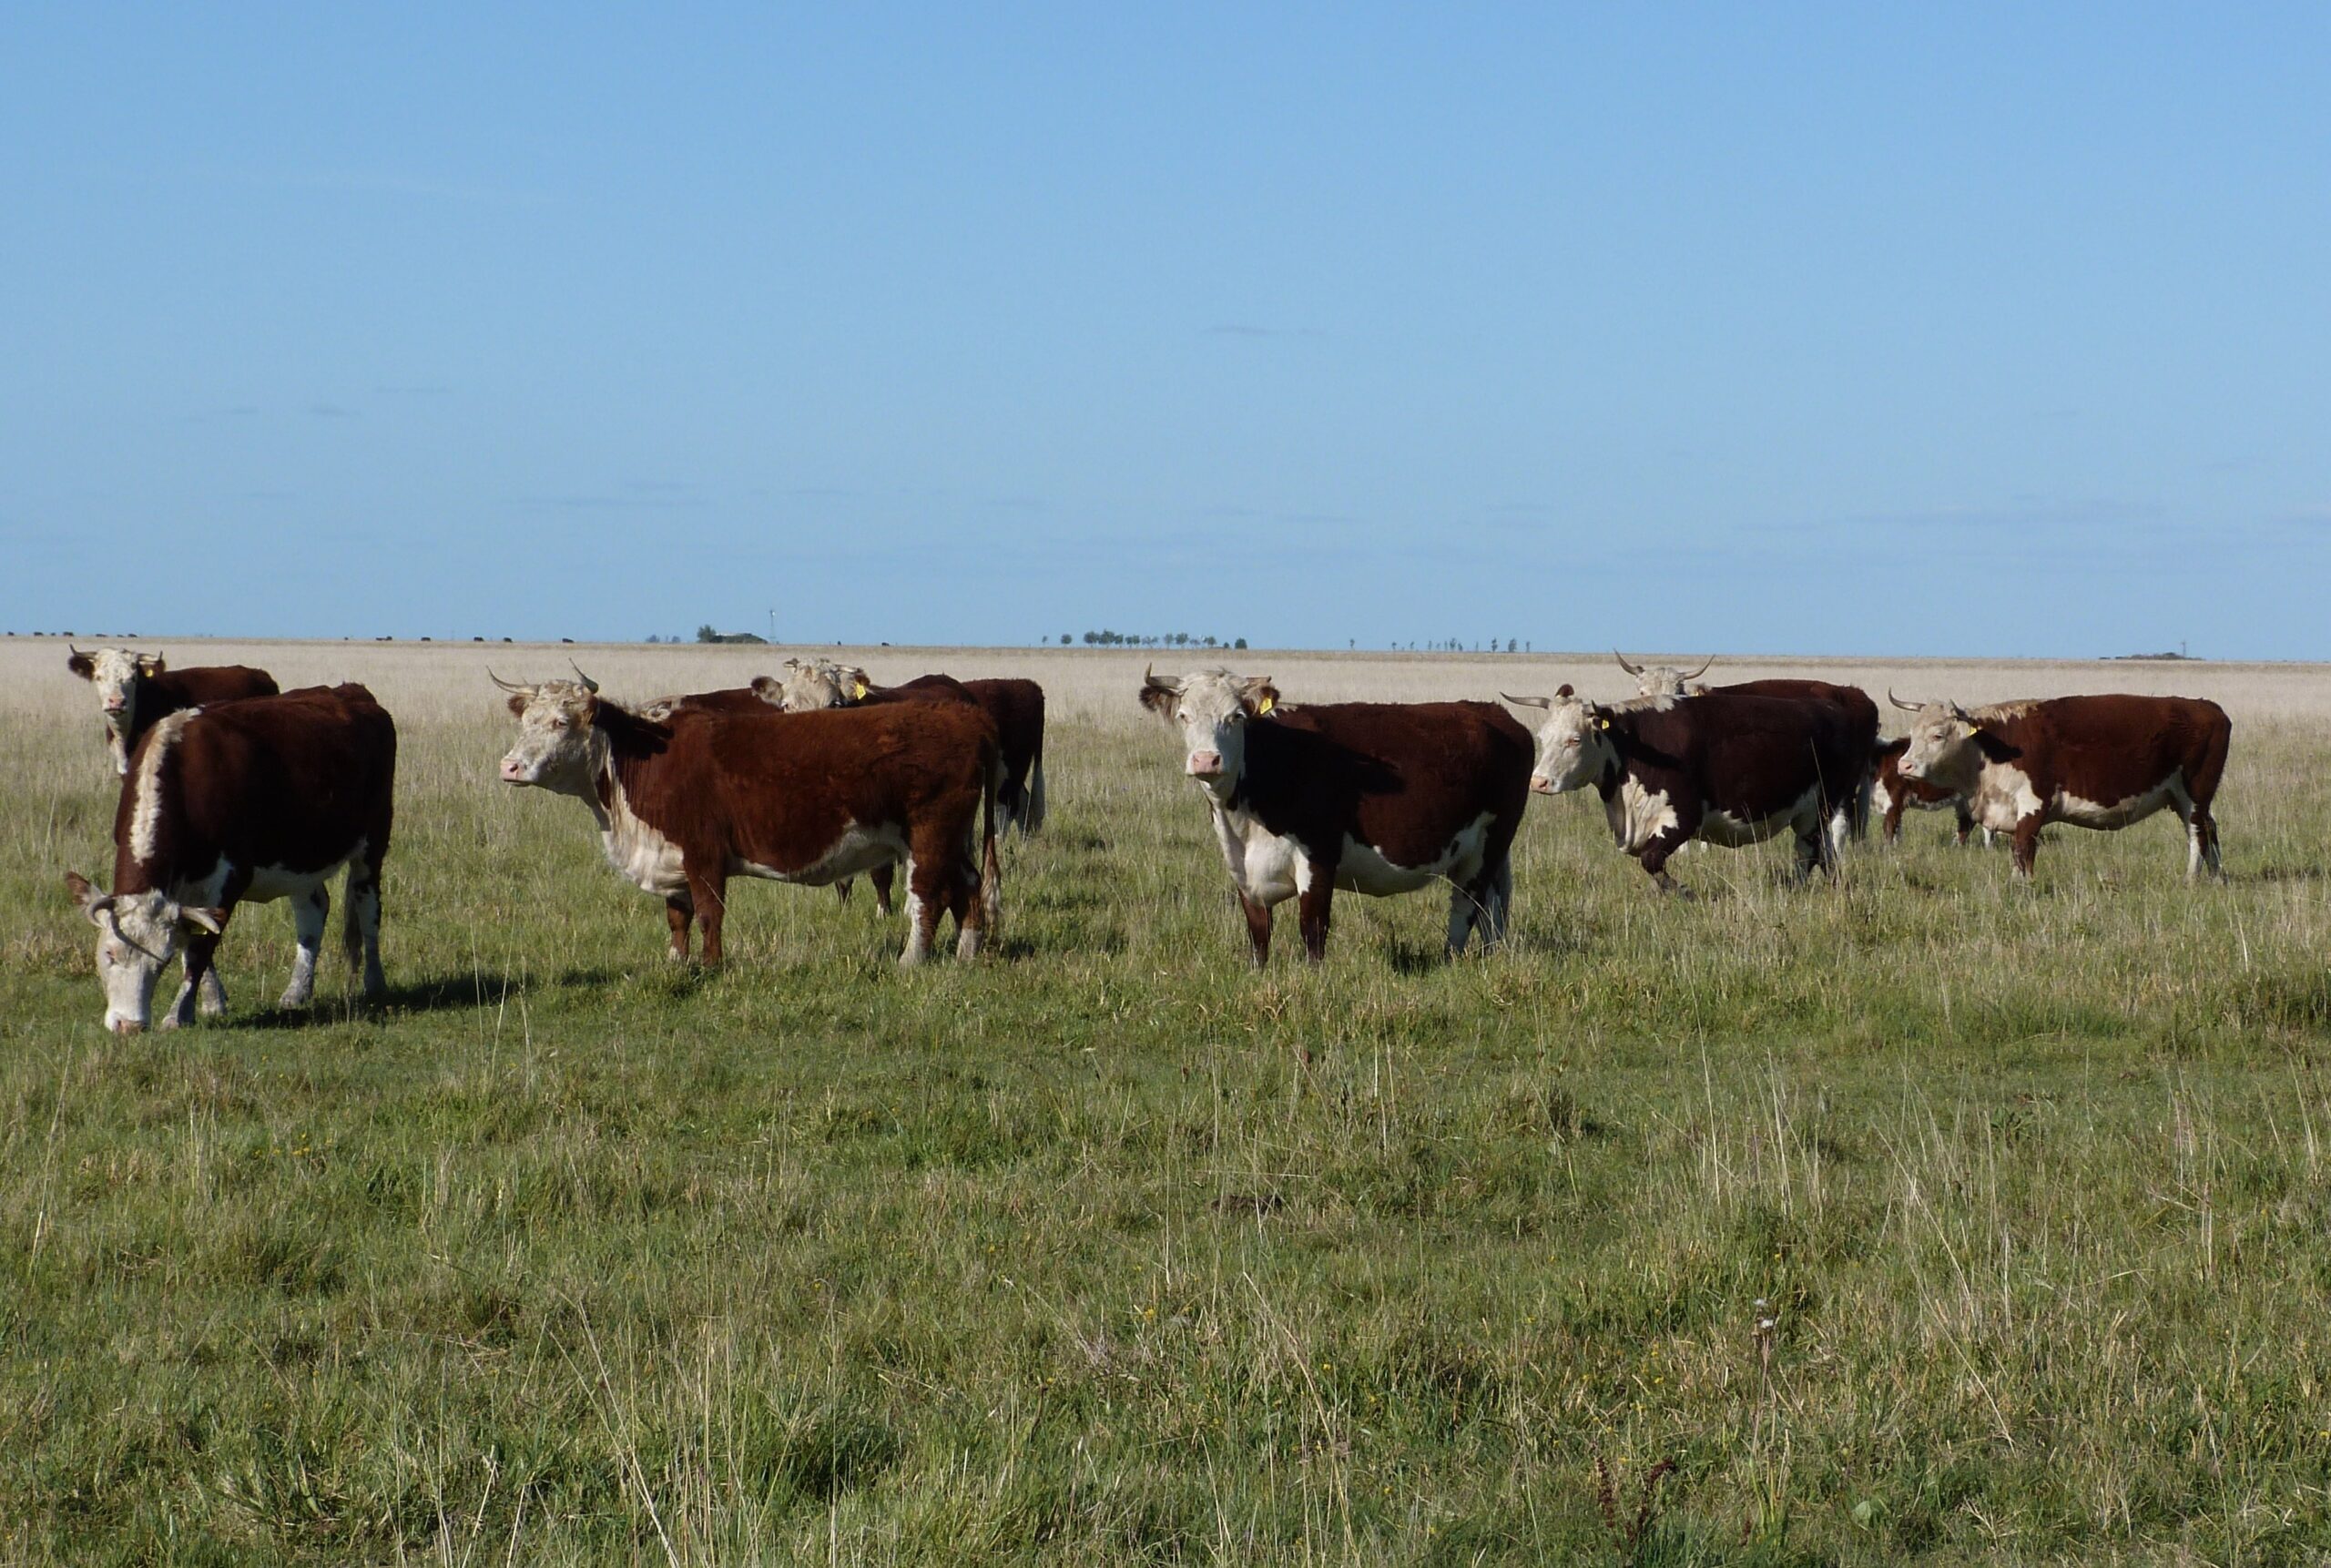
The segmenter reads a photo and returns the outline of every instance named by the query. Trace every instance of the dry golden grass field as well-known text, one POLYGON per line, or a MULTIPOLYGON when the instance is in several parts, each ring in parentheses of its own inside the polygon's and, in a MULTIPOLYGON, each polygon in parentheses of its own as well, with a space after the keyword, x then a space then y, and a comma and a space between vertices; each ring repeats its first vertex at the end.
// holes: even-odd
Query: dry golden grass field
POLYGON ((878 677, 1029 675, 1050 694, 1048 828, 1007 851, 1005 940, 981 962, 896 971, 897 926, 822 890, 740 885, 720 973, 667 967, 660 909, 607 869, 580 806, 494 781, 512 726, 484 671, 531 682, 580 664, 617 699, 739 684, 797 648, 164 642, 174 664, 256 662, 290 685, 361 679, 400 722, 399 830, 386 865, 386 1005, 356 1006, 336 952, 304 1016, 273 1010, 291 958, 286 913, 248 911, 220 950, 231 1011, 188 1031, 111 1038, 66 871, 108 878, 114 788, 92 699, 54 638, 0 640, 0 1553, 5 1563, 1369 1563, 2325 1561, 2331 1553, 2331 671, 2204 664, 1720 661, 1709 679, 1798 673, 1970 702, 2113 689, 2212 697, 2234 716, 2222 884, 2188 886, 2173 818, 2105 835, 2051 829, 2032 884, 1915 815, 1898 849, 1857 846, 1834 885, 1788 886, 1785 845, 1682 857, 1694 901, 1659 900, 1583 799, 1532 799, 1517 850, 1514 935, 1503 952, 1440 963, 1441 900, 1339 898, 1328 962, 1255 971, 1177 742, 1133 702, 1141 674, 1234 660, 1300 701, 1631 689, 1609 657, 846 648, 878 677))

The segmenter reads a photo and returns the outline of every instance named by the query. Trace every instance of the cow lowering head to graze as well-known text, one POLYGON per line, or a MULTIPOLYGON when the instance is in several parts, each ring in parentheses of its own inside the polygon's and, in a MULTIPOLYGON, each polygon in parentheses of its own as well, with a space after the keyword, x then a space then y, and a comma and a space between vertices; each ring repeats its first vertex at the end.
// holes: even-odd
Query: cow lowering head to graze
POLYGON ((498 772, 504 783, 545 789, 582 799, 599 826, 609 860, 621 874, 665 900, 673 957, 686 960, 691 919, 701 934, 704 962, 720 962, 727 883, 732 874, 819 885, 903 860, 908 871, 910 931, 901 962, 926 957, 942 913, 957 917, 960 956, 973 956, 1000 916, 1000 877, 993 843, 994 732, 976 707, 926 704, 804 713, 714 711, 681 704, 654 721, 600 697, 589 685, 560 680, 523 687, 497 679, 521 728, 498 772))
POLYGON ((1186 773, 1202 791, 1247 926, 1254 962, 1267 962, 1275 906, 1295 897, 1308 958, 1323 958, 1335 889, 1384 897, 1445 882, 1451 891, 1446 951, 1460 953, 1477 930, 1485 948, 1503 941, 1512 901, 1511 846, 1526 802, 1531 750, 1528 732, 1495 706, 1481 703, 1280 705, 1270 680, 1210 669, 1167 681, 1146 673, 1138 700, 1182 733, 1186 773))
POLYGON ((226 999, 212 962, 224 925, 240 902, 293 900, 298 950, 282 1007, 308 1003, 330 903, 327 878, 345 864, 343 935, 352 968, 361 961, 365 995, 376 999, 385 989, 379 959, 380 877, 392 824, 396 737, 393 722, 361 685, 342 685, 179 710, 148 729, 135 750, 116 812, 113 890, 102 892, 76 873, 65 878, 76 903, 98 929, 98 973, 107 995, 106 1026, 121 1033, 146 1027, 158 976, 185 942, 186 976, 163 1027, 190 1023, 195 1012, 220 1013, 226 999))
POLYGON ((1615 841, 1639 860, 1662 891, 1676 891, 1665 863, 1682 845, 1695 838, 1732 847, 1755 843, 1787 829, 1796 832, 1798 875, 1834 867, 1834 844, 1828 827, 1835 802, 1856 790, 1868 768, 1868 747, 1857 750, 1851 723, 1835 702, 1711 693, 1660 707, 1594 705, 1564 686, 1553 697, 1506 697, 1509 702, 1542 710, 1530 788, 1550 795, 1593 786, 1601 797, 1615 841))
POLYGON ((277 682, 267 672, 247 667, 200 667, 170 672, 163 656, 140 654, 123 648, 102 648, 88 652, 69 647, 68 669, 96 687, 117 775, 127 775, 129 756, 147 729, 171 714, 198 705, 278 693, 277 682))
POLYGON ((1949 701, 1911 704, 1888 693, 1897 707, 1916 714, 1899 765, 1901 773, 1965 798, 1975 822, 2010 834, 2015 871, 2031 875, 2041 829, 2053 821, 2103 830, 2118 830, 2166 808, 2174 810, 2188 830, 2187 875, 2221 871, 2218 832, 2212 809, 2230 749, 2230 721, 2222 708, 2208 700, 2128 695, 2075 696, 1968 709, 1949 701))
POLYGON ((1898 841, 1904 811, 1953 809, 1955 816, 1954 842, 1962 847, 1968 843, 1976 824, 1965 796, 1922 779, 1907 777, 1900 771, 1900 759, 1909 744, 1908 737, 1878 742, 1873 750, 1874 767, 1871 802, 1882 823, 1882 842, 1890 845, 1898 841))

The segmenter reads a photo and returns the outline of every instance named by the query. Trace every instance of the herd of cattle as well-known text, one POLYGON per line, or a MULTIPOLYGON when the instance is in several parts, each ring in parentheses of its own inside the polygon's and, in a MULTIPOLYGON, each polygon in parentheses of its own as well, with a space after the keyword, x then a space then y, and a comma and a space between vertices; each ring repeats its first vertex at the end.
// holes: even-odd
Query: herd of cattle
MULTIPOLYGON (((1591 702, 1565 685, 1551 697, 1505 697, 1538 718, 1534 733, 1491 702, 1290 704, 1267 679, 1203 670, 1172 681, 1145 673, 1137 699, 1183 733, 1186 773, 1205 797, 1258 964, 1267 958, 1275 907, 1294 898, 1307 955, 1322 957, 1336 890, 1382 896, 1447 884, 1449 952, 1503 939, 1512 897, 1511 852, 1528 796, 1594 789, 1617 843, 1667 891, 1670 858, 1693 840, 1739 847, 1793 831, 1799 875, 1829 871, 1876 811, 1890 841, 1906 809, 1953 809, 1961 842, 1976 828, 2011 834, 2015 871, 2028 876, 2048 823, 2114 830, 2170 808, 2186 826, 2189 875, 2220 867, 2212 803, 2229 753, 2228 717, 2211 701, 2134 696, 2071 697, 1980 707, 1892 701, 1915 716, 1907 736, 1881 742, 1878 705, 1858 687, 1795 679, 1707 687, 1691 673, 1621 658, 1640 695, 1614 705, 1591 702)), ((720 961, 727 883, 735 875, 849 888, 863 872, 887 915, 896 867, 907 874, 905 964, 928 956, 942 915, 955 918, 959 957, 974 956, 1001 920, 1000 830, 1036 831, 1045 818, 1043 691, 1034 682, 924 677, 892 687, 830 661, 787 660, 786 674, 738 688, 618 705, 585 676, 503 687, 519 735, 498 766, 502 781, 575 796, 594 817, 615 870, 665 901, 673 957, 720 961)), ((380 875, 392 825, 396 731, 390 717, 359 684, 281 692, 267 672, 240 667, 171 670, 158 656, 74 649, 67 667, 97 688, 120 787, 110 892, 68 872, 66 885, 99 933, 97 962, 111 1030, 145 1028, 159 973, 184 945, 184 980, 163 1027, 225 1008, 213 955, 234 909, 243 901, 292 901, 298 951, 283 1006, 308 1003, 330 906, 327 880, 344 867, 343 940, 370 999, 385 993, 379 956, 380 875)))

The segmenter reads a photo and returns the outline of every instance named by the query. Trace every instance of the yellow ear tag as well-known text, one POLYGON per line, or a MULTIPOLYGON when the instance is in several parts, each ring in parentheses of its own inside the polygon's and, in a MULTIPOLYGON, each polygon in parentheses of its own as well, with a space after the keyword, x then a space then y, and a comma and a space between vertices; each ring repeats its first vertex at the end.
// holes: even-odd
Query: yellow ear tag
POLYGON ((1259 716, 1266 716, 1272 711, 1274 705, 1274 698, 1267 694, 1264 694, 1258 700, 1257 711, 1259 716))
POLYGON ((860 680, 854 683, 853 697, 862 698, 868 694, 869 687, 865 681, 860 680))
POLYGON ((1610 728, 1611 723, 1608 718, 1598 718, 1598 728, 1606 730, 1610 728))
POLYGON ((1964 733, 1965 737, 1970 738, 1975 737, 1979 732, 1979 727, 1970 722, 1965 728, 1964 733))

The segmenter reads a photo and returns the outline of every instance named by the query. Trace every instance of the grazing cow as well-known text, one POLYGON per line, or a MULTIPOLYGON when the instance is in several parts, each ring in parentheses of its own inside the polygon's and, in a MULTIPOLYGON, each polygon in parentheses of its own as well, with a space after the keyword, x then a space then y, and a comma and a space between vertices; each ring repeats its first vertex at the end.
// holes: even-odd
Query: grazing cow
POLYGON ((1897 707, 1916 714, 1898 768, 1903 774, 1964 797, 1977 824, 2010 833, 2015 871, 2031 876, 2041 828, 2055 821, 2102 830, 2118 830, 2167 808, 2174 810, 2187 829, 2189 879, 2206 866, 2214 876, 2221 871, 2219 835, 2211 809, 2230 749, 2231 723, 2223 709, 2210 700, 2127 695, 2077 696, 1967 709, 1947 701, 1913 705, 1888 695, 1897 707))
POLYGON ((521 730, 498 769, 503 781, 575 796, 593 812, 616 870, 666 901, 673 958, 686 961, 691 918, 701 933, 704 962, 720 962, 727 884, 731 874, 818 885, 903 860, 908 870, 910 932, 901 962, 912 965, 927 955, 942 913, 957 917, 959 956, 972 958, 1000 921, 1000 878, 993 840, 993 730, 976 708, 911 704, 834 713, 721 712, 679 704, 650 720, 602 697, 587 681, 517 686, 497 680, 521 730))
MULTIPOLYGON (((1900 770, 1900 759, 1909 741, 1904 737, 1878 742, 1873 750, 1874 768, 1871 806, 1880 815, 1882 841, 1889 846, 1898 840, 1902 817, 1906 809, 1932 810, 1952 809, 1956 820, 1954 843, 1965 847, 1976 825, 1965 796, 1921 779, 1906 777, 1900 770)), ((1990 830, 1985 829, 1985 843, 1990 843, 1990 830)))
POLYGON ((198 995, 203 1013, 222 1013, 226 999, 212 961, 226 923, 239 902, 293 899, 298 952, 281 1007, 301 1007, 309 1002, 330 903, 327 878, 345 864, 343 938, 352 968, 361 961, 365 996, 376 1000, 385 990, 379 957, 380 876, 392 830, 396 732, 391 718, 361 685, 349 684, 179 710, 151 727, 139 742, 116 811, 114 888, 104 893, 71 872, 65 879, 77 903, 100 932, 97 971, 107 996, 106 1026, 129 1033, 147 1026, 158 976, 185 940, 185 980, 162 1027, 191 1022, 198 995))
POLYGON ((1680 846, 1696 838, 1735 848, 1758 842, 1787 828, 1796 831, 1798 874, 1835 868, 1835 847, 1827 826, 1836 804, 1857 790, 1868 768, 1868 747, 1857 744, 1852 722, 1835 702, 1713 693, 1656 706, 1590 704, 1566 685, 1552 698, 1507 697, 1508 702, 1544 710, 1530 788, 1544 795, 1595 787, 1619 847, 1638 859, 1662 891, 1678 891, 1664 865, 1680 846))
POLYGON ((1509 852, 1526 803, 1531 749, 1529 734, 1505 712, 1485 703, 1341 704, 1281 708, 1268 677, 1243 678, 1215 669, 1168 681, 1145 674, 1139 702, 1183 732, 1186 773, 1202 790, 1247 925, 1254 962, 1267 962, 1275 905, 1298 897, 1300 932, 1310 961, 1323 958, 1336 888, 1384 897, 1445 881, 1451 890, 1446 948, 1453 957, 1479 930, 1485 948, 1504 940, 1512 886, 1509 852))
POLYGON ((129 756, 145 732, 168 715, 202 704, 278 694, 278 684, 267 671, 242 666, 198 667, 169 671, 163 655, 142 655, 125 648, 102 648, 89 653, 69 647, 68 669, 97 687, 117 776, 127 776, 129 756))
POLYGON ((1623 668, 1637 676, 1640 696, 1655 699, 1718 694, 1835 702, 1847 715, 1856 734, 1864 738, 1872 761, 1860 786, 1847 799, 1835 802, 1830 828, 1833 849, 1841 850, 1848 840, 1859 840, 1866 832, 1878 767, 1878 713, 1873 699, 1858 687, 1807 679, 1769 678, 1712 687, 1693 682, 1713 664, 1712 657, 1688 676, 1667 667, 1638 667, 1613 652, 1623 668))

